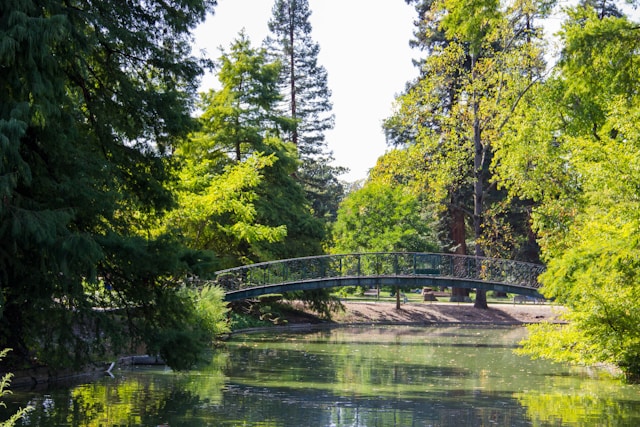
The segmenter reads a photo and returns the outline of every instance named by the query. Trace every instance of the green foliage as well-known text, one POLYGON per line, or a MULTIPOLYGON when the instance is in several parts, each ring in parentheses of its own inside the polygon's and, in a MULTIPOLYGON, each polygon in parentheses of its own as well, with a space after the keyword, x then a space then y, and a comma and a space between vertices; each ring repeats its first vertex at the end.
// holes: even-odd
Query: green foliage
POLYGON ((421 201, 413 194, 400 187, 381 182, 369 181, 362 188, 351 193, 345 198, 338 212, 338 216, 333 228, 332 252, 338 253, 380 251, 431 251, 437 248, 431 225, 432 220, 421 201))
POLYGON ((274 153, 279 160, 274 166, 265 172, 263 181, 257 190, 259 196, 256 202, 258 218, 266 224, 274 226, 285 225, 287 230, 287 235, 285 239, 268 245, 260 245, 261 260, 280 259, 311 255, 316 255, 322 253, 321 243, 325 236, 325 228, 322 220, 314 216, 310 205, 306 198, 304 189, 295 178, 297 162, 296 150, 292 144, 279 141, 273 141, 274 153))
MULTIPOLYGON (((4 421, 0 421, 0 427, 11 427, 16 425, 20 419, 24 417, 29 411, 34 409, 28 405, 27 407, 19 409, 16 413, 11 415, 9 419, 4 421)), ((8 389, 12 380, 13 374, 9 373, 4 374, 0 380, 0 407, 6 407, 5 403, 1 399, 12 392, 8 389)), ((11 349, 3 349, 0 353, 0 361, 3 360, 11 349)))
POLYGON ((638 239, 640 220, 637 196, 640 179, 637 169, 640 138, 640 100, 635 89, 639 82, 637 25, 622 17, 603 16, 590 7, 577 7, 571 11, 561 34, 565 45, 557 74, 531 95, 531 102, 523 104, 496 154, 497 171, 502 183, 512 192, 529 195, 539 203, 532 215, 548 270, 541 278, 544 295, 569 308, 565 317, 571 324, 561 327, 537 327, 525 347, 526 351, 537 356, 582 363, 606 363, 620 366, 628 379, 637 381, 640 376, 640 347, 638 298, 640 294, 638 239))
POLYGON ((352 286, 344 286, 336 289, 334 292, 339 298, 346 298, 350 296, 361 296, 364 294, 364 290, 362 287, 352 286))
POLYGON ((639 332, 640 318, 638 307, 640 289, 637 239, 638 219, 621 218, 614 209, 606 213, 601 212, 588 215, 588 224, 576 224, 576 231, 581 235, 561 255, 550 259, 547 272, 540 278, 545 285, 543 289, 545 296, 552 298, 569 309, 565 317, 571 324, 558 330, 536 330, 526 348, 533 354, 556 359, 589 364, 598 363, 609 363, 621 368, 628 379, 637 381, 639 377, 640 336, 639 332), (538 346, 550 343, 556 344, 543 348, 538 346))
POLYGON ((229 310, 224 302, 224 290, 217 286, 205 286, 196 297, 196 311, 201 320, 204 329, 207 330, 210 336, 215 337, 230 332, 230 329, 227 320, 227 314, 229 310))
MULTIPOLYGON (((183 159, 183 167, 180 172, 181 182, 178 194, 179 208, 171 213, 169 222, 172 228, 179 229, 193 248, 212 250, 217 254, 220 268, 229 267, 260 256, 258 249, 249 249, 262 242, 271 243, 282 241, 287 234, 286 225, 271 226, 260 223, 255 202, 258 197, 257 189, 263 180, 262 171, 276 163, 275 155, 266 156, 256 153, 242 162, 227 164, 222 172, 216 174, 217 162, 209 162, 206 156, 194 155, 194 149, 185 146, 185 150, 178 150, 176 155, 183 159)), ((196 145, 198 150, 206 151, 206 146, 203 142, 203 138, 196 138, 188 143, 196 145)))
MULTIPOLYGON (((314 216, 302 186, 295 178, 299 165, 298 150, 292 143, 284 141, 281 136, 292 130, 295 121, 281 114, 276 107, 282 97, 277 86, 281 63, 268 61, 265 50, 253 48, 246 35, 242 34, 233 42, 229 52, 224 52, 219 62, 221 89, 203 94, 201 106, 204 112, 200 118, 201 130, 195 133, 176 150, 176 156, 180 163, 179 207, 172 215, 171 227, 177 227, 187 238, 193 248, 215 250, 221 268, 271 259, 320 254, 325 231, 323 223, 314 216)), ((327 298, 328 294, 313 297, 322 300, 327 298)))
POLYGON ((270 154, 273 150, 269 145, 269 136, 278 136, 283 132, 293 126, 293 121, 275 111, 275 105, 282 98, 276 86, 280 69, 279 62, 269 62, 264 49, 253 48, 250 41, 242 31, 230 47, 229 52, 224 52, 218 62, 220 70, 217 76, 223 88, 217 91, 212 90, 202 95, 202 106, 204 110, 201 119, 203 130, 211 141, 205 141, 205 146, 198 150, 205 156, 209 156, 213 153, 220 152, 230 157, 237 162, 242 161, 252 154, 258 152, 270 154))
POLYGON ((292 126, 292 121, 277 112, 276 105, 281 96, 277 89, 279 62, 268 62, 264 49, 254 49, 244 34, 240 34, 228 53, 222 54, 219 78, 223 88, 203 95, 202 104, 201 131, 193 135, 175 152, 181 163, 180 207, 173 215, 175 225, 179 226, 195 248, 214 250, 221 261, 221 268, 258 261, 319 253, 324 231, 322 223, 313 217, 303 189, 294 177, 299 163, 295 145, 282 141, 280 135, 292 126))
POLYGON ((334 221, 337 214, 338 207, 346 192, 345 183, 339 180, 338 176, 347 171, 347 168, 337 167, 330 165, 334 160, 331 156, 318 159, 308 159, 303 161, 298 174, 296 175, 305 190, 306 197, 310 204, 313 215, 327 223, 334 221))
POLYGON ((273 326, 273 323, 259 318, 250 314, 236 312, 232 310, 230 317, 231 330, 236 331, 251 328, 264 327, 273 326))
POLYGON ((404 148, 406 168, 395 167, 396 177, 419 189, 420 194, 437 204, 441 221, 439 237, 442 246, 458 253, 466 253, 468 243, 473 244, 476 255, 505 256, 536 260, 535 246, 529 237, 527 205, 519 200, 513 203, 492 182, 491 160, 494 154, 494 145, 511 119, 513 111, 544 71, 542 32, 536 20, 548 13, 548 2, 520 1, 502 5, 494 1, 443 0, 415 2, 423 20, 418 24, 425 32, 418 35, 417 43, 430 54, 422 64, 420 78, 399 97, 397 112, 384 123, 393 143, 404 148))
POLYGON ((309 21, 311 13, 307 0, 276 0, 273 9, 273 15, 268 24, 271 35, 264 41, 271 56, 278 60, 282 65, 279 81, 280 92, 284 95, 279 107, 285 115, 295 121, 296 125, 284 138, 293 142, 298 149, 301 159, 318 162, 326 150, 326 143, 324 139, 324 132, 333 128, 334 117, 331 113, 332 105, 330 99, 331 93, 327 85, 327 73, 325 68, 318 64, 319 45, 311 37, 311 25, 309 21))
POLYGON ((326 69, 318 63, 320 47, 311 37, 310 10, 308 0, 276 0, 272 10, 273 14, 268 24, 270 33, 264 43, 272 57, 282 65, 278 82, 279 91, 283 96, 277 107, 282 114, 293 121, 294 126, 284 132, 281 138, 294 143, 301 161, 296 170, 296 178, 303 186, 306 197, 312 208, 314 216, 326 221, 335 217, 338 204, 344 193, 344 188, 337 178, 345 169, 331 165, 333 158, 325 140, 325 132, 333 128, 334 118, 332 113, 331 92, 328 86, 328 77, 326 69))
MULTIPOLYGON (((417 180, 425 186, 423 193, 440 206, 441 217, 440 238, 442 247, 459 254, 466 254, 468 245, 472 243, 475 256, 512 256, 537 258, 526 222, 529 218, 518 211, 524 204, 519 201, 512 205, 492 182, 491 160, 494 154, 494 145, 511 119, 513 110, 544 72, 543 35, 537 21, 549 12, 549 2, 524 0, 502 4, 498 1, 437 0, 416 2, 422 20, 418 27, 425 29, 425 35, 418 34, 418 42, 429 54, 421 66, 421 77, 398 99, 399 109, 384 125, 394 144, 417 146, 409 157, 423 154, 417 180), (511 237, 514 232, 520 232, 518 239, 511 237)), ((474 307, 487 309, 485 291, 478 291, 474 307)), ((454 290, 453 299, 462 299, 464 291, 454 290)))
POLYGON ((156 228, 175 201, 168 185, 172 177, 169 156, 178 140, 194 128, 191 111, 202 63, 191 55, 190 30, 203 21, 215 2, 211 0, 192 0, 183 2, 105 1, 95 3, 54 0, 4 1, 0 7, 0 150, 0 290, 2 305, 0 324, 0 345, 15 348, 8 361, 17 364, 45 364, 54 369, 66 366, 80 368, 85 363, 124 346, 126 341, 139 342, 154 338, 139 327, 154 318, 158 309, 170 318, 173 314, 158 307, 158 295, 168 296, 175 291, 177 279, 211 261, 204 253, 185 251, 179 240, 158 234, 156 228), (101 284, 111 287, 109 298, 97 298, 101 284))
POLYGON ((500 2, 497 0, 442 0, 437 3, 436 12, 445 13, 441 23, 441 27, 444 31, 446 37, 450 40, 459 40, 469 44, 469 53, 473 56, 477 56, 482 54, 483 44, 491 37, 489 33, 495 31, 501 17, 499 12, 500 2))
POLYGON ((148 351, 152 354, 157 354, 171 367, 176 370, 186 370, 201 362, 217 337, 230 331, 226 318, 228 310, 224 301, 224 292, 221 288, 207 286, 200 290, 183 288, 176 292, 156 292, 156 305, 152 314, 153 318, 151 322, 139 323, 139 327, 144 328, 144 334, 149 336, 148 351))

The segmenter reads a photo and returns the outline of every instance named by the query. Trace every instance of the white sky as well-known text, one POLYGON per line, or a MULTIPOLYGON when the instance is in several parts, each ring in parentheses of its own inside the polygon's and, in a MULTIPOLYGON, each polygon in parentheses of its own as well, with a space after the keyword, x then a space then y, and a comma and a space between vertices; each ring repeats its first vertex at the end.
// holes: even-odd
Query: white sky
MULTIPOLYGON (((320 45, 319 64, 325 67, 328 73, 328 85, 332 92, 333 112, 335 116, 335 128, 326 134, 327 143, 335 158, 335 165, 349 168, 350 172, 340 177, 343 181, 351 181, 366 178, 368 170, 374 166, 377 160, 387 149, 381 126, 383 120, 391 114, 394 96, 403 91, 406 82, 416 78, 419 72, 412 64, 412 58, 419 56, 409 48, 409 41, 412 37, 415 9, 401 0, 308 0, 311 13, 312 39, 320 45)), ((213 14, 195 31, 196 42, 195 53, 205 49, 208 58, 219 59, 221 46, 228 51, 231 44, 243 27, 255 47, 259 47, 268 33, 267 22, 271 17, 274 0, 219 0, 213 14)), ((202 80, 202 91, 216 86, 217 79, 211 74, 202 80)))

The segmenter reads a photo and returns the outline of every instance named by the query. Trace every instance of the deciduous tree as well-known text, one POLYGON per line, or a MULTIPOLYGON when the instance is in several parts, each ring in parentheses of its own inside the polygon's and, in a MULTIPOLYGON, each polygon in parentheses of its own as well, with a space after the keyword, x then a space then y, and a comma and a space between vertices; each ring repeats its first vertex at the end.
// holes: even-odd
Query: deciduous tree
POLYGON ((333 228, 333 236, 332 253, 366 252, 415 251, 419 252, 432 251, 437 248, 433 227, 433 220, 427 207, 417 196, 401 186, 383 182, 369 181, 360 189, 349 194, 342 203, 338 212, 338 217, 333 228))
POLYGON ((640 81, 638 24, 621 15, 611 2, 599 2, 596 9, 588 2, 571 9, 561 32, 562 54, 556 74, 534 92, 526 103, 521 104, 496 153, 498 178, 512 191, 535 199, 539 205, 534 211, 534 225, 540 237, 542 253, 549 269, 541 277, 543 294, 568 308, 566 317, 570 324, 563 326, 547 325, 536 327, 525 345, 525 352, 537 356, 582 363, 610 363, 619 366, 631 381, 640 379, 640 331, 638 245, 639 207, 637 197, 640 179, 637 168, 640 139, 640 99, 636 91, 640 81))
MULTIPOLYGON (((420 26, 429 30, 427 36, 418 40, 427 43, 426 50, 430 53, 422 65, 422 76, 399 99, 399 112, 387 122, 387 127, 397 143, 421 145, 424 165, 420 176, 435 201, 440 203, 449 220, 449 234, 456 253, 465 253, 467 244, 467 219, 471 229, 474 251, 477 256, 485 256, 484 242, 488 237, 484 233, 490 223, 486 219, 489 207, 501 197, 492 184, 490 165, 493 154, 492 144, 510 119, 511 111, 543 70, 541 44, 542 30, 534 24, 534 18, 545 13, 544 3, 535 2, 517 2, 502 6, 498 1, 477 2, 453 0, 419 3, 419 10, 426 21, 420 26)), ((477 291, 476 307, 486 308, 486 299, 483 291, 477 291)))

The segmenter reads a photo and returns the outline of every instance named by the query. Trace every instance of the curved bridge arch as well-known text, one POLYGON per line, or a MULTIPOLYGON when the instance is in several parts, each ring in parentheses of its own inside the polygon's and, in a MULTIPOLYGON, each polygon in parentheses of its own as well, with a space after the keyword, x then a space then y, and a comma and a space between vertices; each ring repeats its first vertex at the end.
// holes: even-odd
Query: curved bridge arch
POLYGON ((376 252, 318 256, 289 259, 260 263, 218 271, 214 282, 224 288, 226 301, 241 300, 267 294, 345 286, 384 286, 389 285, 411 287, 454 287, 501 291, 540 298, 538 277, 545 269, 543 265, 500 259, 448 254, 404 252, 376 252))

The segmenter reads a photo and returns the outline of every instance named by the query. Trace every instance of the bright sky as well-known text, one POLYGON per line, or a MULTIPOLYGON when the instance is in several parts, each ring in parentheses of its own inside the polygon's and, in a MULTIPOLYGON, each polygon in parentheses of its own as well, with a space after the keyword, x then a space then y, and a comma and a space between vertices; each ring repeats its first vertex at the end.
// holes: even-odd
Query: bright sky
MULTIPOLYGON (((311 13, 312 39, 320 45, 319 63, 326 68, 335 118, 335 128, 326 134, 327 143, 335 158, 335 165, 349 168, 350 172, 339 178, 349 182, 366 178, 368 170, 374 166, 377 160, 388 148, 381 127, 382 121, 391 114, 395 96, 404 89, 405 83, 417 77, 418 71, 412 64, 412 58, 419 56, 409 48, 409 41, 412 37, 415 10, 403 0, 374 1, 370 0, 308 0, 311 13)), ((243 27, 255 47, 259 47, 268 32, 267 23, 272 15, 271 10, 276 0, 219 0, 214 15, 196 30, 196 51, 204 50, 210 59, 219 59, 221 46, 228 51, 231 44, 243 27)), ((202 83, 202 91, 215 86, 217 81, 214 75, 207 75, 202 83)))

